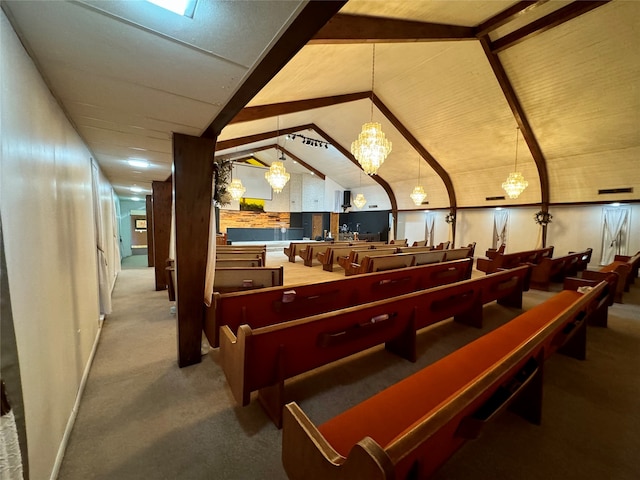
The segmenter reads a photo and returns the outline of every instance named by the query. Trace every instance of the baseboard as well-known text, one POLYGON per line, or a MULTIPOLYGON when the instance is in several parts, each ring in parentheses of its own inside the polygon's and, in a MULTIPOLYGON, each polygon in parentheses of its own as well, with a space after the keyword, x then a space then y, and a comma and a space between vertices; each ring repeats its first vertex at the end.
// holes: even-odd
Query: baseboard
POLYGON ((105 316, 101 314, 98 321, 98 328, 91 352, 84 370, 80 385, 79 386, 75 402, 66 426, 58 451, 51 474, 50 480, 56 480, 58 476, 71 433, 74 426, 81 400, 98 345, 105 316))

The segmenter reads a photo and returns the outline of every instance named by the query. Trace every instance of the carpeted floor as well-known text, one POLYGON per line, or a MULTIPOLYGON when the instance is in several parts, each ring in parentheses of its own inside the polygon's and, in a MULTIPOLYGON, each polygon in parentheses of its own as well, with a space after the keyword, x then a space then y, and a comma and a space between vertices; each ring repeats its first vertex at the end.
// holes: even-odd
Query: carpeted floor
MULTIPOLYGON (((113 299, 114 312, 105 321, 99 346, 58 479, 67 480, 104 479, 213 479, 217 480, 286 479, 281 462, 281 433, 267 418, 255 400, 247 407, 236 406, 218 362, 216 349, 211 351, 200 364, 181 369, 177 367, 175 323, 165 291, 154 292, 154 269, 143 267, 122 269, 116 284, 113 299)), ((543 425, 532 425, 507 411, 490 424, 478 440, 467 442, 434 477, 439 480, 464 479, 634 480, 640 478, 640 408, 640 282, 636 282, 622 304, 609 308, 609 328, 588 328, 588 356, 585 362, 555 354, 545 365, 543 425)), ((287 397, 298 402, 313 421, 320 423, 517 315, 519 311, 492 304, 485 307, 486 326, 480 330, 446 321, 419 334, 419 361, 413 364, 376 348, 293 379, 287 383, 287 397)), ((283 253, 269 251, 269 264, 285 264, 285 279, 305 278, 309 281, 326 277, 320 266, 311 268, 287 263, 283 253)), ((525 294, 525 310, 548 297, 551 293, 532 291, 525 294)))

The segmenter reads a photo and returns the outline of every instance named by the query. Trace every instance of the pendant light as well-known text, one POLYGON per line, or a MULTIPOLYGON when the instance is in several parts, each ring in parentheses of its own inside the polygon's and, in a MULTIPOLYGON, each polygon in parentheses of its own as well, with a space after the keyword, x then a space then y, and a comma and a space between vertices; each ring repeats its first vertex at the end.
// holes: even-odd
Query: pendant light
MULTIPOLYGON (((373 99, 371 102, 371 120, 362 126, 362 130, 358 137, 351 145, 351 152, 360 164, 365 172, 370 175, 375 175, 382 164, 391 151, 392 147, 392 143, 387 139, 381 129, 381 124, 373 121, 373 99)), ((375 44, 373 44, 372 79, 371 94, 373 97, 375 72, 375 44)))
POLYGON ((516 198, 528 187, 528 182, 524 178, 521 172, 520 173, 517 169, 518 139, 519 139, 519 127, 517 127, 516 134, 516 141, 515 164, 514 171, 510 173, 506 181, 502 183, 502 187, 506 192, 511 200, 516 198))
POLYGON ((420 206, 426 197, 427 195, 422 186, 420 180, 420 167, 422 159, 418 156, 419 175, 418 176, 418 185, 415 186, 410 196, 416 206, 420 206))
MULTIPOLYGON (((286 159, 283 151, 281 149, 281 154, 279 158, 271 164, 268 172, 265 172, 265 177, 275 193, 281 193, 284 187, 290 178, 290 174, 287 173, 283 163, 286 159)), ((278 116, 277 135, 278 135, 276 148, 279 148, 278 142, 279 140, 279 118, 278 116)))

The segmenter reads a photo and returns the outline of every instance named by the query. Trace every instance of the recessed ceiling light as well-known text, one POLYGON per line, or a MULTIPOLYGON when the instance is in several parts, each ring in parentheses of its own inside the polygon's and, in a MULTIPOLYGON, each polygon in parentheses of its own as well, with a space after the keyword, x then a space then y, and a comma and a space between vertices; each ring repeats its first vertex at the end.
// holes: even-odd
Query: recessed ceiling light
POLYGON ((147 0, 148 2, 160 7, 164 9, 182 16, 193 17, 197 0, 147 0))
POLYGON ((137 197, 131 197, 130 200, 135 201, 141 201, 141 198, 137 197))
POLYGON ((148 168, 149 166, 149 162, 145 160, 141 159, 130 159, 127 161, 130 166, 141 168, 148 168))
POLYGON ((133 186, 129 189, 133 192, 134 192, 138 193, 143 191, 144 190, 140 187, 136 186, 133 186))

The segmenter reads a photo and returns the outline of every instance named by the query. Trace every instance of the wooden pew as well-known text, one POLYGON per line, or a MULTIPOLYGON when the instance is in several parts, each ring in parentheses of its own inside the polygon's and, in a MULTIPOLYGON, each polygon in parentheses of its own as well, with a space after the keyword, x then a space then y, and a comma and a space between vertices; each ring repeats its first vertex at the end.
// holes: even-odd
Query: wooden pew
POLYGON ((428 242, 428 240, 420 240, 418 241, 414 241, 412 245, 412 247, 426 247, 428 242))
POLYGON ((503 242, 497 249, 495 248, 490 248, 485 252, 485 256, 490 259, 496 258, 494 257, 499 254, 503 254, 505 251, 506 246, 503 242))
POLYGON ((230 267, 216 268, 215 273, 213 291, 221 293, 250 290, 283 285, 283 266, 277 267, 262 267, 250 268, 230 267))
POLYGON ((234 258, 226 258, 222 259, 218 258, 216 260, 216 268, 233 267, 251 268, 262 267, 263 263, 261 258, 238 259, 234 258))
POLYGON ((396 296, 470 278, 472 269, 472 262, 469 258, 462 260, 410 268, 399 271, 382 272, 310 284, 300 284, 223 294, 214 292, 212 306, 206 309, 204 331, 212 347, 219 347, 219 328, 226 324, 235 335, 240 324, 248 324, 254 329, 295 319, 396 296))
POLYGON ((611 264, 603 266, 597 271, 589 270, 585 270, 581 273, 580 277, 587 280, 602 281, 606 279, 608 273, 615 272, 618 276, 618 281, 615 292, 614 299, 615 303, 623 303, 623 295, 626 290, 628 292, 629 278, 632 274, 632 264, 628 261, 622 261, 613 259, 615 260, 611 264))
POLYGON ((547 257, 542 258, 537 264, 533 264, 531 274, 530 287, 535 289, 548 291, 552 282, 562 282, 565 277, 575 275, 589 263, 591 257, 592 249, 588 248, 584 251, 571 253, 562 256, 553 258, 547 257))
POLYGON ((456 321, 480 328, 482 324, 483 305, 495 300, 504 305, 521 308, 525 280, 529 267, 525 266, 520 268, 411 293, 254 329, 249 325, 243 324, 238 327, 237 335, 226 325, 220 328, 220 363, 236 401, 244 406, 249 403, 251 393, 257 390, 260 403, 277 426, 281 424, 285 380, 324 365, 381 344, 385 344, 386 349, 408 360, 416 361, 416 332, 420 329, 451 317, 456 321))
POLYGON ((295 263, 296 257, 300 255, 299 250, 306 248, 307 245, 321 244, 323 243, 332 245, 333 241, 306 241, 304 242, 291 242, 289 247, 284 247, 284 253, 288 258, 289 262, 295 263))
POLYGON ((379 247, 374 249, 352 249, 347 257, 343 256, 338 256, 338 263, 345 271, 345 275, 349 276, 355 273, 352 269, 352 267, 355 263, 357 269, 365 255, 390 255, 395 253, 400 249, 395 247, 389 248, 379 247))
POLYGON ((232 260, 258 260, 261 262, 261 266, 264 266, 266 261, 266 252, 220 252, 216 251, 216 261, 221 260, 232 260))
POLYGON ((448 249, 450 245, 450 241, 445 241, 447 242, 442 242, 435 246, 434 249, 437 250, 444 250, 448 249))
POLYGON ((313 266, 313 263, 316 258, 318 253, 323 253, 329 248, 335 246, 349 246, 350 242, 346 242, 334 242, 330 243, 326 242, 320 242, 316 244, 309 244, 303 248, 299 249, 299 255, 303 261, 304 265, 309 267, 313 266))
POLYGON ((266 266, 266 245, 217 245, 216 248, 216 256, 219 258, 233 258, 229 255, 234 253, 243 254, 260 254, 262 259, 262 266, 266 266), (224 256, 218 257, 218 254, 224 254, 224 256))
POLYGON ((543 367, 545 360, 558 350, 580 359, 584 358, 586 339, 586 319, 605 284, 601 283, 586 295, 566 290, 505 324, 317 427, 304 413, 296 403, 289 403, 284 410, 282 456, 285 470, 290 480, 377 480, 424 479, 430 476, 470 439, 477 438, 486 424, 509 406, 532 423, 540 423, 542 411, 543 367))
POLYGON ((598 272, 598 280, 589 279, 574 277, 565 277, 563 284, 563 290, 577 290, 581 287, 594 287, 604 281, 607 285, 600 296, 599 302, 592 313, 589 318, 589 324, 595 326, 604 327, 608 327, 608 307, 614 304, 617 287, 619 280, 619 276, 617 272, 598 272))
POLYGON ((543 258, 552 257, 554 246, 544 248, 526 251, 507 253, 498 253, 492 258, 485 258, 479 257, 476 262, 476 266, 477 270, 487 273, 491 273, 503 268, 512 268, 526 263, 531 264, 538 264, 543 258))
POLYGON ((408 239, 404 238, 406 239, 397 239, 389 241, 389 244, 398 246, 407 247, 408 245, 408 239))
MULTIPOLYGON (((317 252, 316 258, 320 263, 324 271, 333 271, 333 266, 339 263, 339 257, 349 257, 351 251, 374 251, 378 249, 373 249, 365 243, 357 245, 336 245, 328 247, 322 251, 317 252)), ((308 265, 305 260, 305 265, 312 266, 310 261, 308 265)))
POLYGON ((433 251, 435 249, 434 248, 427 246, 413 246, 409 247, 398 247, 397 249, 397 253, 412 253, 429 251, 433 251))
POLYGON ((362 259, 360 263, 352 262, 348 268, 345 268, 345 274, 350 275, 403 268, 410 266, 422 265, 471 257, 473 247, 469 246, 456 249, 445 250, 441 249, 437 250, 423 250, 423 247, 414 247, 419 250, 413 254, 413 247, 408 247, 399 249, 399 253, 394 254, 378 255, 369 252, 361 253, 360 256, 362 259))
POLYGON ((640 266, 640 251, 633 256, 616 255, 613 262, 611 264, 604 266, 599 269, 602 272, 617 271, 623 280, 624 282, 621 291, 628 292, 632 283, 634 283, 635 279, 638 275, 638 271, 640 266))

